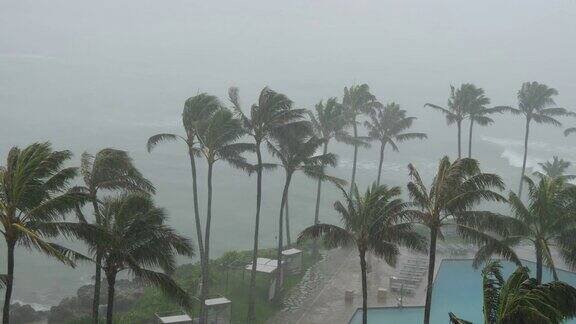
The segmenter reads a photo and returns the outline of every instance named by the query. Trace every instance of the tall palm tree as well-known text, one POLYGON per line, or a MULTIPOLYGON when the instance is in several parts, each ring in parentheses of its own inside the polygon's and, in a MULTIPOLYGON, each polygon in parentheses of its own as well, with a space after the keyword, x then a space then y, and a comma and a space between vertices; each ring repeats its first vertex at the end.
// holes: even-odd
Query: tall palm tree
POLYGON ((237 88, 229 88, 229 98, 248 135, 254 139, 257 161, 253 168, 256 172, 257 176, 256 201, 256 210, 253 245, 252 256, 252 265, 248 295, 248 312, 247 317, 249 322, 255 321, 255 299, 256 271, 259 241, 260 212, 262 197, 262 170, 274 167, 274 164, 264 163, 262 159, 261 145, 267 141, 273 130, 281 126, 299 119, 302 117, 302 110, 298 109, 291 109, 292 101, 286 96, 282 94, 265 87, 260 93, 258 102, 252 105, 248 116, 242 111, 237 88))
POLYGON ((323 145, 324 140, 320 139, 312 134, 311 123, 304 121, 299 123, 292 123, 275 129, 267 145, 272 155, 281 161, 281 166, 285 172, 285 179, 280 206, 279 219, 277 258, 277 276, 275 284, 275 288, 276 296, 279 296, 281 285, 281 278, 282 274, 281 267, 282 250, 284 246, 283 241, 283 234, 284 228, 283 224, 284 210, 292 177, 296 171, 302 171, 306 176, 317 179, 319 178, 339 184, 345 183, 343 180, 326 175, 324 172, 324 166, 335 166, 336 162, 336 156, 330 153, 315 155, 316 151, 323 145))
MULTIPOLYGON (((568 284, 558 281, 542 284, 533 278, 530 278, 528 269, 524 267, 518 267, 507 280, 504 280, 501 270, 502 266, 499 261, 490 261, 482 271, 483 303, 484 324, 508 324, 541 323, 559 324, 576 316, 576 289, 568 284)), ((451 324, 470 323, 456 317, 454 314, 450 313, 451 324)))
POLYGON ((571 163, 570 162, 560 158, 558 156, 554 156, 552 161, 547 161, 543 163, 538 163, 544 173, 537 171, 533 174, 540 175, 544 175, 548 177, 565 177, 565 179, 571 179, 575 177, 574 175, 566 175, 566 170, 570 167, 571 163))
POLYGON ((212 206, 212 196, 213 192, 212 181, 214 164, 218 161, 222 160, 232 166, 250 171, 250 167, 241 153, 248 151, 254 151, 254 144, 237 142, 242 136, 246 134, 240 120, 235 118, 230 110, 222 107, 215 112, 207 119, 200 123, 197 136, 198 140, 201 145, 200 150, 207 162, 207 198, 206 221, 204 235, 204 254, 205 259, 204 270, 202 277, 202 286, 204 293, 203 300, 208 297, 209 289, 210 238, 211 234, 212 206))
POLYGON ((7 272, 3 278, 6 284, 3 312, 3 324, 10 324, 10 305, 14 283, 15 253, 16 247, 21 246, 39 251, 47 255, 55 258, 67 265, 74 267, 77 259, 85 259, 79 254, 64 247, 46 240, 69 230, 60 225, 59 221, 63 219, 66 213, 74 211, 76 205, 86 203, 89 198, 84 194, 67 190, 69 182, 77 175, 77 168, 63 166, 73 155, 68 151, 53 151, 49 143, 43 143, 35 143, 23 149, 12 147, 7 156, 6 166, 0 168, 0 223, 2 227, 0 231, 5 240, 7 248, 7 272))
POLYGON ((411 249, 425 251, 426 247, 426 240, 414 231, 413 225, 409 220, 406 213, 407 204, 399 198, 401 191, 399 187, 380 186, 375 184, 362 195, 355 186, 351 195, 342 190, 344 197, 344 202, 337 201, 333 206, 341 217, 342 227, 330 224, 316 224, 307 228, 300 233, 298 241, 321 237, 329 248, 355 246, 359 253, 362 282, 363 314, 363 323, 367 324, 367 298, 366 253, 371 252, 385 260, 390 266, 395 266, 400 253, 399 246, 406 246, 411 249))
POLYGON ((523 181, 525 174, 526 163, 528 151, 528 142, 530 127, 530 123, 533 121, 538 124, 549 124, 558 127, 562 125, 555 117, 573 115, 564 108, 552 107, 556 105, 553 98, 558 94, 557 90, 546 85, 535 82, 524 82, 518 93, 518 108, 507 107, 507 110, 516 115, 523 115, 525 119, 524 151, 522 169, 518 193, 518 197, 522 196, 523 181))
POLYGON ((369 87, 366 83, 361 85, 354 85, 349 88, 345 87, 344 89, 343 104, 346 110, 346 113, 353 127, 353 141, 348 143, 354 146, 354 151, 352 173, 350 184, 350 192, 355 184, 358 150, 359 146, 368 146, 364 138, 358 135, 358 119, 360 115, 368 113, 374 109, 383 106, 370 91, 369 87))
POLYGON ((576 187, 567 185, 564 177, 548 177, 541 175, 538 184, 526 176, 524 180, 528 185, 529 195, 529 201, 527 205, 514 193, 510 193, 508 200, 513 216, 500 216, 499 225, 507 229, 503 238, 498 244, 508 246, 504 249, 488 244, 480 248, 476 256, 475 264, 478 264, 489 259, 491 255, 504 253, 512 255, 512 247, 524 242, 532 244, 536 255, 536 278, 538 283, 542 283, 542 274, 544 265, 550 268, 556 281, 557 277, 555 263, 552 253, 552 248, 557 247, 561 257, 569 266, 576 267, 576 222, 574 215, 576 204, 576 187))
MULTIPOLYGON (((314 133, 317 137, 324 140, 322 154, 327 154, 330 140, 335 139, 342 142, 350 143, 352 140, 346 129, 350 122, 347 117, 345 108, 342 104, 338 103, 337 98, 330 98, 324 103, 321 101, 315 105, 315 112, 308 111, 309 116, 314 133)), ((319 214, 321 198, 321 194, 322 180, 318 178, 317 182, 316 201, 314 217, 314 225, 319 224, 319 214)), ((314 240, 313 249, 313 255, 318 255, 318 248, 316 240, 314 240)))
MULTIPOLYGON (((85 185, 74 187, 73 190, 85 193, 91 201, 94 215, 94 223, 98 225, 101 219, 100 214, 98 191, 103 190, 109 191, 114 190, 137 191, 148 193, 154 193, 155 189, 151 182, 146 179, 142 175, 134 165, 131 159, 126 151, 109 148, 101 150, 94 156, 86 152, 82 154, 80 170, 85 185)), ((97 324, 99 315, 98 312, 100 297, 101 277, 101 268, 102 254, 97 252, 95 259, 96 264, 94 293, 92 309, 92 317, 93 323, 97 324)), ((89 223, 79 207, 76 213, 81 223, 89 223)))
POLYGON ((470 99, 473 95, 476 88, 473 84, 462 84, 457 90, 454 86, 450 86, 450 96, 447 104, 447 108, 437 105, 429 103, 425 103, 425 107, 429 107, 439 111, 444 114, 448 125, 456 124, 457 128, 458 154, 458 158, 461 158, 461 129, 462 123, 469 113, 470 99))
POLYGON ((467 109, 470 122, 469 128, 468 149, 468 158, 472 158, 472 141, 474 124, 477 124, 481 126, 485 126, 493 124, 494 120, 488 115, 505 112, 506 108, 500 106, 491 108, 486 107, 490 104, 490 99, 486 96, 483 88, 479 88, 472 84, 470 86, 468 102, 469 102, 467 109))
MULTIPOLYGON (((197 138, 198 129, 200 124, 222 107, 220 102, 217 97, 202 93, 189 98, 185 102, 182 117, 182 123, 185 130, 185 136, 166 133, 157 134, 149 138, 147 144, 147 148, 150 153, 157 144, 163 142, 180 140, 186 145, 190 163, 192 179, 194 217, 197 241, 197 253, 199 256, 201 269, 205 268, 204 246, 201 220, 199 210, 197 182, 196 158, 199 153, 199 144, 197 138)), ((203 311, 203 307, 206 294, 202 285, 200 295, 201 314, 203 311)))
MULTIPOLYGON (((415 222, 419 222, 428 228, 430 233, 428 273, 424 323, 429 324, 435 266, 437 238, 444 239, 441 230, 446 225, 455 226, 459 235, 463 238, 479 244, 492 245, 506 250, 507 246, 496 238, 485 232, 491 231, 501 234, 505 230, 492 220, 500 216, 487 211, 478 211, 473 208, 485 201, 505 201, 504 197, 492 190, 496 189, 500 190, 504 189, 504 184, 500 177, 494 174, 481 172, 478 161, 473 159, 463 158, 450 162, 449 157, 444 157, 440 162, 435 176, 429 188, 425 185, 418 171, 411 163, 408 167, 411 181, 407 185, 408 191, 414 205, 418 209, 410 211, 415 222)), ((519 263, 515 255, 505 255, 512 260, 519 263)))
POLYGON ((169 275, 176 269, 176 262, 175 258, 178 254, 192 257, 193 249, 191 243, 188 239, 178 234, 171 228, 165 224, 167 216, 164 210, 155 206, 150 196, 145 194, 126 193, 117 197, 104 199, 101 210, 101 221, 98 226, 102 234, 95 238, 86 237, 82 238, 92 247, 97 247, 98 251, 103 251, 102 269, 106 275, 108 287, 106 323, 113 324, 115 284, 118 273, 127 270, 143 281, 159 287, 165 294, 183 307, 190 307, 189 295, 172 280, 169 275), (160 268, 163 272, 156 271, 160 268))
POLYGON ((406 111, 401 109, 399 104, 393 102, 388 104, 382 109, 375 109, 370 115, 370 120, 365 122, 365 126, 368 130, 370 139, 380 142, 380 151, 377 184, 380 184, 384 152, 386 144, 390 145, 394 151, 398 152, 398 145, 395 143, 413 139, 426 139, 427 135, 423 133, 406 133, 405 131, 411 127, 416 117, 406 117, 406 111))

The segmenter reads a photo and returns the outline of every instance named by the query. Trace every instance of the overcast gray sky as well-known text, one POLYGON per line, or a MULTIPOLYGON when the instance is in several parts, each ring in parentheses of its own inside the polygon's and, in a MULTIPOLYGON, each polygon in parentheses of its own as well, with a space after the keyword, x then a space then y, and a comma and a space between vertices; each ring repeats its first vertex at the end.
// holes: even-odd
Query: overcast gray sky
POLYGON ((260 88, 266 84, 286 93, 300 105, 308 106, 322 98, 340 95, 344 86, 356 82, 367 82, 383 101, 396 100, 408 107, 420 108, 427 101, 444 103, 451 83, 474 82, 485 89, 494 102, 513 105, 515 92, 523 81, 536 79, 560 90, 559 102, 566 105, 576 105, 576 0, 496 0, 474 1, 448 0, 359 1, 327 0, 260 1, 106 0, 95 1, 63 0, 0 0, 0 109, 13 112, 11 120, 36 118, 40 121, 58 119, 62 111, 72 118, 84 118, 107 112, 106 120, 137 112, 142 122, 157 121, 161 114, 180 106, 183 99, 201 90, 223 96, 230 85, 239 86, 246 102, 251 102, 260 88))

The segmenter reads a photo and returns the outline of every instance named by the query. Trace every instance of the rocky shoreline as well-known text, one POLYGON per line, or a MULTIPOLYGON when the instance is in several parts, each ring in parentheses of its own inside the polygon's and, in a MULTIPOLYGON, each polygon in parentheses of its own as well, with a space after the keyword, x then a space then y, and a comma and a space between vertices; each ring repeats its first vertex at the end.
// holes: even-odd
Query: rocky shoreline
MULTIPOLYGON (((90 316, 94 291, 94 284, 81 286, 77 291, 76 296, 64 298, 57 306, 50 307, 50 311, 36 310, 30 305, 17 302, 11 305, 11 322, 15 324, 35 324, 40 323, 57 324, 61 324, 71 320, 82 318, 90 316)), ((124 280, 117 280, 115 288, 116 292, 114 308, 120 312, 129 310, 144 293, 144 286, 140 283, 134 280, 124 280)), ((105 306, 106 302, 107 283, 103 280, 100 297, 100 304, 105 306)))

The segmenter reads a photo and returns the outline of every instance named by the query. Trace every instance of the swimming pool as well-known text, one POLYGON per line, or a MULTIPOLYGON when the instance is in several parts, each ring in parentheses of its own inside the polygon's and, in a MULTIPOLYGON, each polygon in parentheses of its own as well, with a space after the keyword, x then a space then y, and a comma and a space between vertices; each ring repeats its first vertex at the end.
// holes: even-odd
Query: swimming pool
MULTIPOLYGON (((480 269, 476 270, 472 267, 472 260, 443 260, 436 277, 434 289, 431 316, 431 323, 445 324, 449 322, 448 313, 453 312, 461 318, 477 323, 483 323, 482 310, 482 289, 480 269)), ((419 323, 423 321, 423 307, 383 308, 369 308, 368 313, 368 320, 369 324, 392 323, 419 323)), ((576 273, 558 270, 559 279, 571 285, 576 286, 576 273)), ((516 269, 514 264, 507 262, 503 262, 503 273, 505 278, 516 269)), ((362 310, 357 310, 349 324, 360 324, 362 320, 362 310)), ((522 261, 531 270, 531 274, 535 274, 535 264, 527 261, 522 261)), ((549 271, 544 271, 543 280, 549 281, 553 278, 549 271)), ((576 320, 572 320, 567 323, 576 324, 576 320)))

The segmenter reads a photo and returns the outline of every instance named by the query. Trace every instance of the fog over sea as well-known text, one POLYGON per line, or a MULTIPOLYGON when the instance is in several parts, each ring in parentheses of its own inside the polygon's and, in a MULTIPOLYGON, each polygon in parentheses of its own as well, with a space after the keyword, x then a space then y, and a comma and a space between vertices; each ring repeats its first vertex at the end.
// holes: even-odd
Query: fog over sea
MULTIPOLYGON (((246 109, 255 101, 261 88, 267 85, 289 96, 298 108, 310 108, 321 99, 342 95, 343 86, 368 82, 373 93, 384 103, 395 101, 418 119, 411 130, 428 133, 429 140, 401 143, 399 153, 386 149, 382 183, 404 188, 408 180, 407 163, 413 163, 429 182, 442 155, 456 156, 456 127, 446 125, 443 116, 422 106, 427 102, 445 105, 451 85, 470 81, 483 88, 494 105, 516 105, 516 92, 523 81, 540 81, 558 90, 557 105, 576 111, 576 2, 571 0, 491 0, 465 3, 457 0, 359 1, 270 1, 232 2, 103 0, 96 3, 66 0, 37 1, 7 0, 0 2, 0 164, 5 164, 6 154, 12 145, 24 146, 36 141, 52 141, 54 148, 74 151, 73 165, 77 165, 82 152, 112 147, 129 151, 137 166, 157 187, 156 203, 168 210, 171 225, 193 239, 192 191, 188 157, 182 143, 165 144, 148 154, 144 146, 148 137, 160 132, 183 133, 179 120, 184 100, 202 91, 219 96, 227 104, 226 93, 229 86, 239 86, 242 103, 246 109)), ((220 162, 215 166, 212 238, 212 258, 230 250, 252 248, 256 180, 220 162)), ((63 298, 74 294, 79 286, 90 283, 94 267, 81 264, 73 270, 45 257, 19 248, 16 254, 15 300, 32 303, 39 308, 56 304, 63 298)), ((517 190, 523 151, 524 121, 517 116, 494 116, 496 123, 489 127, 474 126, 473 157, 480 159, 483 170, 499 173, 512 190, 517 190)), ((555 156, 576 162, 576 137, 564 138, 563 128, 537 125, 531 126, 528 174, 538 169, 538 164, 555 156)), ((262 247, 273 247, 277 233, 277 219, 284 173, 279 170, 265 173, 260 241, 262 247)), ((290 219, 293 238, 313 220, 316 183, 297 174, 290 189, 290 219)), ((362 190, 376 179, 379 148, 360 149, 358 165, 358 184, 362 190)), ((351 172, 353 147, 331 142, 330 148, 340 159, 330 174, 348 180, 351 172)), ((338 221, 331 204, 342 196, 334 186, 324 185, 320 219, 330 222, 338 221)), ((205 164, 198 165, 201 211, 205 210, 205 164)), ((461 150, 467 155, 468 125, 464 124, 461 150)), ((0 241, 0 273, 6 267, 5 246, 0 241)), ((576 126, 575 118, 563 120, 566 127, 576 126)), ((62 242, 68 246, 83 249, 78 243, 62 242)), ((490 207, 506 213, 500 205, 490 207)))

